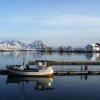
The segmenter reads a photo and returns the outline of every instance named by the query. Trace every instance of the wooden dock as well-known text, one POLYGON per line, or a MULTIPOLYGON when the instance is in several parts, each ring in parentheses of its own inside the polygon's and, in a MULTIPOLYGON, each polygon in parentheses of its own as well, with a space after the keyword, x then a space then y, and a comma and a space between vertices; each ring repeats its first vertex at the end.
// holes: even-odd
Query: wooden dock
MULTIPOLYGON (((100 75, 100 70, 69 70, 71 69, 64 71, 54 71, 54 76, 59 76, 72 75, 70 76, 75 75, 100 75)), ((8 75, 8 73, 6 69, 0 69, 0 75, 8 75)))
MULTIPOLYGON (((99 62, 95 61, 50 61, 46 60, 47 64, 50 65, 100 65, 100 62, 98 61, 99 62)), ((38 63, 39 62, 45 62, 45 60, 37 60, 35 61, 29 61, 30 66, 31 65, 34 65, 38 63)))
POLYGON ((91 70, 85 71, 75 70, 77 71, 73 70, 68 70, 70 71, 54 71, 54 76, 59 76, 72 75, 100 75, 100 70, 91 70))

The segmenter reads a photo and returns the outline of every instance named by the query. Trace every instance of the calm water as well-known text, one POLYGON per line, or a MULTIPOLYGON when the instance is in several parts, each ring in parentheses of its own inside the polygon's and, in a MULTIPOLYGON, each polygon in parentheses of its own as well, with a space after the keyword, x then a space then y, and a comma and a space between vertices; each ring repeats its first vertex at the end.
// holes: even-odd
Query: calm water
MULTIPOLYGON (((55 76, 51 78, 46 78, 20 77, 12 77, 5 75, 6 76, 0 75, 0 100, 33 100, 33 99, 38 100, 42 99, 45 100, 68 100, 66 99, 71 100, 99 100, 100 98, 100 76, 85 76, 87 75, 79 76, 55 76)), ((100 61, 100 58, 98 53, 96 54, 83 54, 65 53, 64 54, 54 53, 45 55, 45 54, 38 52, 27 52, 26 55, 25 54, 25 52, 0 52, 0 68, 5 68, 5 65, 8 64, 22 64, 23 60, 23 56, 25 56, 26 63, 31 60, 44 59, 52 60, 56 60, 61 61, 62 59, 66 61, 100 61)), ((80 66, 53 66, 54 70, 66 70, 70 68, 71 69, 80 69, 80 66)), ((89 69, 100 69, 100 66, 89 66, 89 69)), ((83 67, 84 69, 84 66, 83 67)))
POLYGON ((72 100, 99 100, 100 98, 100 76, 89 76, 86 79, 84 75, 82 79, 81 76, 59 76, 51 78, 33 78, 29 79, 25 78, 17 79, 19 78, 11 78, 7 76, 0 76, 0 100, 31 100, 33 99, 38 100, 42 99, 43 100, 55 100, 53 99, 60 100, 67 100, 65 99, 72 100))
POLYGON ((25 57, 25 59, 26 63, 31 60, 46 60, 44 59, 49 60, 51 60, 62 61, 63 58, 63 62, 64 61, 100 61, 100 53, 79 53, 81 54, 73 53, 50 53, 46 54, 39 52, 33 52, 35 51, 31 52, 28 52, 24 53, 26 52, 22 52, 18 51, 20 52, 0 52, 0 67, 2 67, 6 65, 7 64, 22 64, 24 55, 25 57))

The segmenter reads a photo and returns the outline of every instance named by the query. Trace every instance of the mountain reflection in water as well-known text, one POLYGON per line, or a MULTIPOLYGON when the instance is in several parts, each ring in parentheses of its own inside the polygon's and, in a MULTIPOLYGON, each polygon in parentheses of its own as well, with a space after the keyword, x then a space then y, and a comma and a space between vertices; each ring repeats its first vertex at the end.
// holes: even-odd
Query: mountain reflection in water
MULTIPOLYGON (((64 60, 71 61, 100 61, 100 53, 47 53, 46 56, 47 60, 52 60, 61 61, 63 57, 64 60)), ((15 63, 13 64, 18 63, 16 64, 21 63, 22 63, 22 62, 24 51, 14 51, 12 52, 0 52, 0 58, 4 59, 4 62, 0 62, 0 64, 6 65, 5 64, 5 63, 8 64, 8 62, 10 64, 15 63), (13 63, 12 61, 13 59, 13 63), (9 62, 8 61, 9 59, 9 62)), ((39 60, 44 60, 45 58, 45 53, 43 52, 27 51, 26 54, 26 63, 30 61, 39 60)))

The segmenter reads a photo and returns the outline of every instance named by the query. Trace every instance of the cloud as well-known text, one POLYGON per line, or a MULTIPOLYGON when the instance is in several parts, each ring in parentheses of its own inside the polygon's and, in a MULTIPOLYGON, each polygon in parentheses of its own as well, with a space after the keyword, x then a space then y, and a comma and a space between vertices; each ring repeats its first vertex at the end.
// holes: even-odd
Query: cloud
POLYGON ((68 15, 64 15, 66 16, 55 16, 52 18, 46 18, 41 20, 37 20, 37 23, 49 26, 65 27, 71 26, 74 27, 81 27, 94 26, 95 27, 96 26, 100 26, 100 22, 99 24, 100 20, 100 17, 96 17, 86 16, 75 15, 77 16, 73 15, 75 16, 71 15, 72 16, 68 15))
POLYGON ((62 28, 69 27, 67 28, 72 27, 76 27, 74 28, 78 27, 80 28, 81 27, 90 28, 88 27, 93 28, 93 27, 95 28, 100 27, 100 17, 98 16, 93 16, 77 15, 53 15, 55 16, 51 15, 53 16, 14 16, 4 17, 0 17, 0 23, 15 24, 21 24, 25 23, 24 24, 40 26, 55 28, 62 28))

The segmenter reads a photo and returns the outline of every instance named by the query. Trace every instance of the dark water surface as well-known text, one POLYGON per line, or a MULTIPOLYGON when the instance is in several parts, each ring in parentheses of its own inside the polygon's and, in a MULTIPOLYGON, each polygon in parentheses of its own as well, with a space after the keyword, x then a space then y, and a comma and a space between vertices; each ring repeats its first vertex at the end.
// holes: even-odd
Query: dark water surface
MULTIPOLYGON (((43 78, 25 77, 13 77, 6 75, 0 75, 0 100, 40 100, 40 99, 45 100, 90 100, 99 100, 100 98, 100 76, 98 75, 89 76, 85 75, 81 76, 56 76, 49 78, 43 78)), ((62 59, 66 61, 100 61, 100 58, 98 53, 96 54, 92 54, 84 53, 86 54, 63 53, 65 54, 54 53, 45 55, 44 53, 32 52, 27 52, 25 55, 25 52, 0 52, 0 68, 5 68, 5 65, 8 64, 22 64, 23 60, 23 56, 25 56, 26 62, 26 63, 31 60, 45 59, 50 60, 56 60, 61 61, 62 59)), ((80 69, 80 66, 53 66, 54 70, 66 70, 70 68, 71 69, 80 69)), ((89 66, 89 69, 100 69, 100 68, 99 64, 98 66, 89 66)), ((84 66, 83 67, 84 69, 84 66)))
POLYGON ((0 76, 0 100, 31 100, 33 99, 38 100, 42 99, 43 100, 55 100, 53 99, 60 100, 67 100, 65 99, 72 100, 99 100, 100 96, 100 76, 88 76, 88 78, 89 79, 85 80, 84 75, 82 79, 80 76, 56 76, 52 78, 37 78, 39 79, 34 78, 30 79, 30 81, 27 80, 27 77, 26 79, 20 78, 22 79, 14 78, 10 78, 6 76, 0 76))

